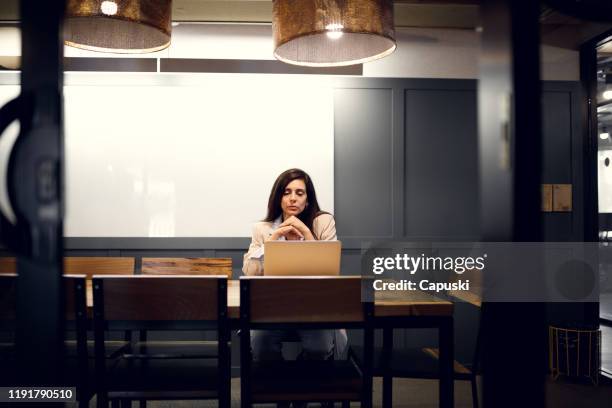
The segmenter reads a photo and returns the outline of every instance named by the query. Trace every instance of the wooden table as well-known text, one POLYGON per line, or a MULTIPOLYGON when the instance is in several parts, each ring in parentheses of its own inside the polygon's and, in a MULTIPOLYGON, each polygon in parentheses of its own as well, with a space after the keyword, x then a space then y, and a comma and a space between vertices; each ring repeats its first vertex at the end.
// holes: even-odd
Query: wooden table
MULTIPOLYGON (((453 339, 453 303, 439 299, 432 295, 419 291, 413 291, 409 295, 386 292, 375 292, 375 302, 374 311, 376 328, 383 328, 383 408, 392 408, 392 376, 389 369, 393 346, 393 328, 437 328, 439 335, 440 364, 439 399, 441 407, 450 408, 454 405, 453 356, 454 352, 453 339)), ((228 285, 228 316, 236 328, 240 315, 240 280, 229 280, 228 285)), ((87 295, 88 310, 93 306, 91 284, 88 280, 87 295)))
MULTIPOLYGON (((415 291, 409 297, 380 292, 376 292, 375 305, 375 316, 380 318, 395 317, 403 318, 408 317, 441 316, 452 316, 453 310, 453 304, 435 297, 427 293, 419 291, 415 291)), ((229 319, 238 320, 240 312, 240 303, 239 280, 228 280, 228 293, 227 298, 229 319)), ((91 279, 86 282, 87 288, 87 306, 89 310, 93 307, 93 292, 91 279)))

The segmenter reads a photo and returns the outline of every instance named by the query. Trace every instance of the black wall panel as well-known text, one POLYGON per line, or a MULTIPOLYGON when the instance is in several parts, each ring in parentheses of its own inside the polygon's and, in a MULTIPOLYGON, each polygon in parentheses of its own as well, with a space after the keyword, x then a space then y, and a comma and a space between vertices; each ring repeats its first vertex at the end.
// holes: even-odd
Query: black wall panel
POLYGON ((405 206, 404 213, 406 237, 428 237, 450 239, 478 238, 479 213, 476 93, 475 90, 455 90, 407 89, 405 93, 405 150, 406 170, 404 180, 405 206))
POLYGON ((392 93, 390 89, 335 89, 334 94, 334 206, 338 233, 343 237, 360 237, 391 238, 393 233, 392 226, 393 219, 392 204, 392 93))

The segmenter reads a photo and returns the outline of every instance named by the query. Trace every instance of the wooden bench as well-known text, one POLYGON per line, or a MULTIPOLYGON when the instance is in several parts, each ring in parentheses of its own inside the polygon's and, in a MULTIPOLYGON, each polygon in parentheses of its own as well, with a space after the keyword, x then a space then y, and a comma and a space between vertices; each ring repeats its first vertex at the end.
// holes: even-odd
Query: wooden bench
POLYGON ((142 268, 141 273, 144 275, 225 275, 230 280, 232 276, 232 258, 150 258, 146 257, 142 259, 142 268))
MULTIPOLYGON (((133 257, 64 257, 64 274, 69 275, 86 275, 87 279, 91 279, 92 275, 111 274, 133 274, 135 262, 133 257)), ((0 273, 16 273, 16 257, 0 257, 0 273)))
POLYGON ((87 279, 91 279, 95 275, 133 275, 134 271, 135 261, 133 257, 64 257, 64 274, 79 274, 86 275, 87 279))

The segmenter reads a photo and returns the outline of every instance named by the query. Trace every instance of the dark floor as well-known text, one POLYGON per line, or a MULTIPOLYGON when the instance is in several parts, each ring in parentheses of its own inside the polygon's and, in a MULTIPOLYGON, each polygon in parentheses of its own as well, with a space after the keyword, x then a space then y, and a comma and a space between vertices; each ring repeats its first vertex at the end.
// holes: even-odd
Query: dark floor
MULTIPOLYGON (((612 381, 602 381, 598 386, 572 383, 560 379, 554 382, 547 380, 546 390, 547 408, 573 408, 577 407, 586 408, 610 408, 612 404, 612 381)), ((438 407, 438 384, 436 380, 396 379, 394 383, 394 408, 433 408, 438 407)), ((171 401, 157 402, 147 403, 148 408, 178 408, 215 407, 217 402, 195 401, 171 401)), ((468 382, 457 381, 455 387, 455 408, 468 408, 472 407, 470 387, 468 382)), ((239 380, 235 378, 232 382, 232 408, 239 408, 239 380)), ((377 377, 374 384, 374 401, 375 407, 381 407, 381 381, 377 377)), ((310 404, 312 408, 320 406, 317 404, 310 404)), ((96 407, 93 400, 89 407, 96 407)), ((359 403, 353 403, 352 407, 358 407, 359 403)), ((267 405, 268 408, 275 407, 272 405, 267 405)), ((133 403, 134 408, 139 404, 133 403)))
POLYGON ((547 382, 547 408, 567 408, 572 407, 597 408, 612 407, 612 381, 602 378, 598 386, 571 383, 560 379, 555 382, 547 382))
MULTIPOLYGON (((423 380, 395 379, 393 388, 394 396, 394 407, 403 408, 411 407, 428 408, 438 408, 438 382, 435 380, 423 380)), ((197 401, 154 401, 147 404, 148 408, 175 408, 217 407, 217 402, 197 401)), ((458 381, 455 387, 455 408, 472 408, 470 387, 468 382, 458 381)), ((232 379, 232 408, 239 408, 240 404, 239 396, 240 388, 240 383, 239 379, 232 379)), ((374 407, 380 407, 382 398, 381 393, 381 382, 380 378, 375 378, 374 385, 374 407)), ((260 405, 265 408, 276 408, 275 404, 260 405)), ((319 408, 320 404, 308 404, 312 408, 319 408)), ((355 408, 359 407, 359 403, 352 403, 350 407, 355 408)), ((91 408, 95 407, 93 400, 90 404, 91 408)), ((139 404, 133 403, 132 406, 136 408, 139 404)), ((340 403, 335 405, 340 408, 340 403)))

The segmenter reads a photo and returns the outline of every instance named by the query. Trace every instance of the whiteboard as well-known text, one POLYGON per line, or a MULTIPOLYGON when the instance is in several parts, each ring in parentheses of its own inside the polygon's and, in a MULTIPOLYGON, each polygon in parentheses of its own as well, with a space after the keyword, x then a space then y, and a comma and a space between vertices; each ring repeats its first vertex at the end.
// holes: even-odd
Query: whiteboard
MULTIPOLYGON (((328 82, 299 76, 259 75, 198 74, 198 81, 194 84, 130 86, 107 84, 67 85, 64 90, 65 106, 66 208, 65 235, 71 237, 250 237, 252 224, 265 216, 268 196, 275 178, 286 169, 296 167, 304 169, 313 179, 321 208, 333 213, 333 92, 328 82)), ((14 86, 1 86, 0 102, 5 103, 16 91, 14 86)))

